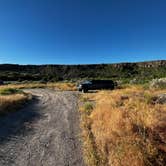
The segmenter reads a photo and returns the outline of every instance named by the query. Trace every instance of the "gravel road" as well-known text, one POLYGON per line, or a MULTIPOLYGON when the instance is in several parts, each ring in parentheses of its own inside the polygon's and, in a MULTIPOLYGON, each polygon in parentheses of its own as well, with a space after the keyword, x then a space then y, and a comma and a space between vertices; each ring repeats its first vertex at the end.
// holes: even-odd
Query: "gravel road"
POLYGON ((36 97, 31 103, 26 105, 25 108, 17 112, 9 114, 10 115, 4 117, 0 117, 0 166, 84 166, 79 138, 79 119, 78 115, 77 106, 78 92, 58 92, 47 89, 35 89, 26 91, 31 93, 36 97))

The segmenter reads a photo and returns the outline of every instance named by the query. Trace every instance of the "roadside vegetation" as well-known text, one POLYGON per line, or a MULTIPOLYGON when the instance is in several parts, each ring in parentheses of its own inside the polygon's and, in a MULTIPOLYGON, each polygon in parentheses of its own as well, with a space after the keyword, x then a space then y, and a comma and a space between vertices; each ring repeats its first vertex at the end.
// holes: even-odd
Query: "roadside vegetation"
MULTIPOLYGON (((83 94, 80 101, 81 123, 84 154, 86 163, 90 166, 138 166, 147 166, 156 165, 164 166, 166 162, 166 89, 164 89, 163 86, 151 87, 136 85, 128 85, 112 91, 101 91, 94 93, 83 94)), ((161 81, 155 81, 154 85, 161 81)))
POLYGON ((61 82, 57 83, 48 83, 46 86, 46 87, 56 89, 68 91, 74 91, 78 88, 76 88, 76 84, 74 83, 66 83, 61 82))
POLYGON ((17 89, 9 88, 3 88, 5 87, 1 88, 0 86, 0 115, 4 115, 10 112, 13 112, 17 110, 26 102, 31 99, 31 96, 29 94, 23 93, 23 91, 17 89))
POLYGON ((0 88, 0 95, 10 95, 23 93, 21 90, 12 88, 0 88))
POLYGON ((57 82, 53 83, 40 83, 30 82, 32 83, 20 84, 12 84, 4 85, 0 86, 0 89, 10 89, 10 88, 15 89, 19 89, 34 88, 49 88, 63 90, 67 90, 72 91, 76 90, 76 84, 74 83, 57 82))
POLYGON ((150 86, 151 88, 162 89, 166 89, 166 78, 162 78, 158 79, 154 79, 150 82, 150 86))

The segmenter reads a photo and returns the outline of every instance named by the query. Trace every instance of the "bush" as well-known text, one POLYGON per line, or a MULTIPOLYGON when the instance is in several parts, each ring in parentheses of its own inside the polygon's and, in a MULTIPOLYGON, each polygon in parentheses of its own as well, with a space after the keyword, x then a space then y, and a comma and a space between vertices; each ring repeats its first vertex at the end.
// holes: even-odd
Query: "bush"
POLYGON ((88 102, 86 102, 84 106, 84 109, 88 115, 90 115, 94 107, 92 103, 88 102))
POLYGON ((158 79, 154 79, 150 82, 150 86, 151 88, 162 89, 166 89, 166 78, 162 78, 158 79))

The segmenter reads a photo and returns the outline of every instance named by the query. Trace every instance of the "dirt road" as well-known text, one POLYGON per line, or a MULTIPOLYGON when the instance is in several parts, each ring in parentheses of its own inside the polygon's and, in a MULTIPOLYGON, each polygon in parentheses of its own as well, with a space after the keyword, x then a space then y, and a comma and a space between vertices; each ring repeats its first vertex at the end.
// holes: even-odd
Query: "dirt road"
POLYGON ((46 89, 36 89, 32 90, 26 90, 36 96, 34 101, 26 106, 26 108, 15 113, 12 113, 5 117, 0 117, 0 166, 82 166, 84 165, 81 152, 81 148, 79 140, 79 127, 77 107, 77 102, 78 94, 75 92, 57 92, 46 89))

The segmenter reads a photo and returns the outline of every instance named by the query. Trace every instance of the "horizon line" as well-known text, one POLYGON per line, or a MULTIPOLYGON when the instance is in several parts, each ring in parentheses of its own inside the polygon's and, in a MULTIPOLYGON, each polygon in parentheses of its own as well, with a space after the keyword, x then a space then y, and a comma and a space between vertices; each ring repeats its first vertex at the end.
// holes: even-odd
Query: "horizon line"
POLYGON ((61 63, 57 64, 56 63, 54 64, 49 63, 43 64, 45 63, 41 64, 32 64, 32 63, 30 64, 26 63, 28 64, 21 63, 23 64, 19 63, 0 63, 0 65, 18 65, 22 66, 20 65, 25 66, 31 65, 38 66, 53 65, 58 65, 60 66, 65 65, 63 66, 67 65, 65 66, 69 65, 67 66, 78 65, 97 65, 112 64, 117 64, 132 63, 140 63, 155 62, 162 61, 166 61, 166 58, 165 60, 163 59, 160 59, 156 60, 152 60, 138 61, 125 61, 119 62, 101 63, 103 62, 99 63, 90 63, 78 64, 80 63, 76 64, 62 64, 64 63, 60 64, 61 63))

